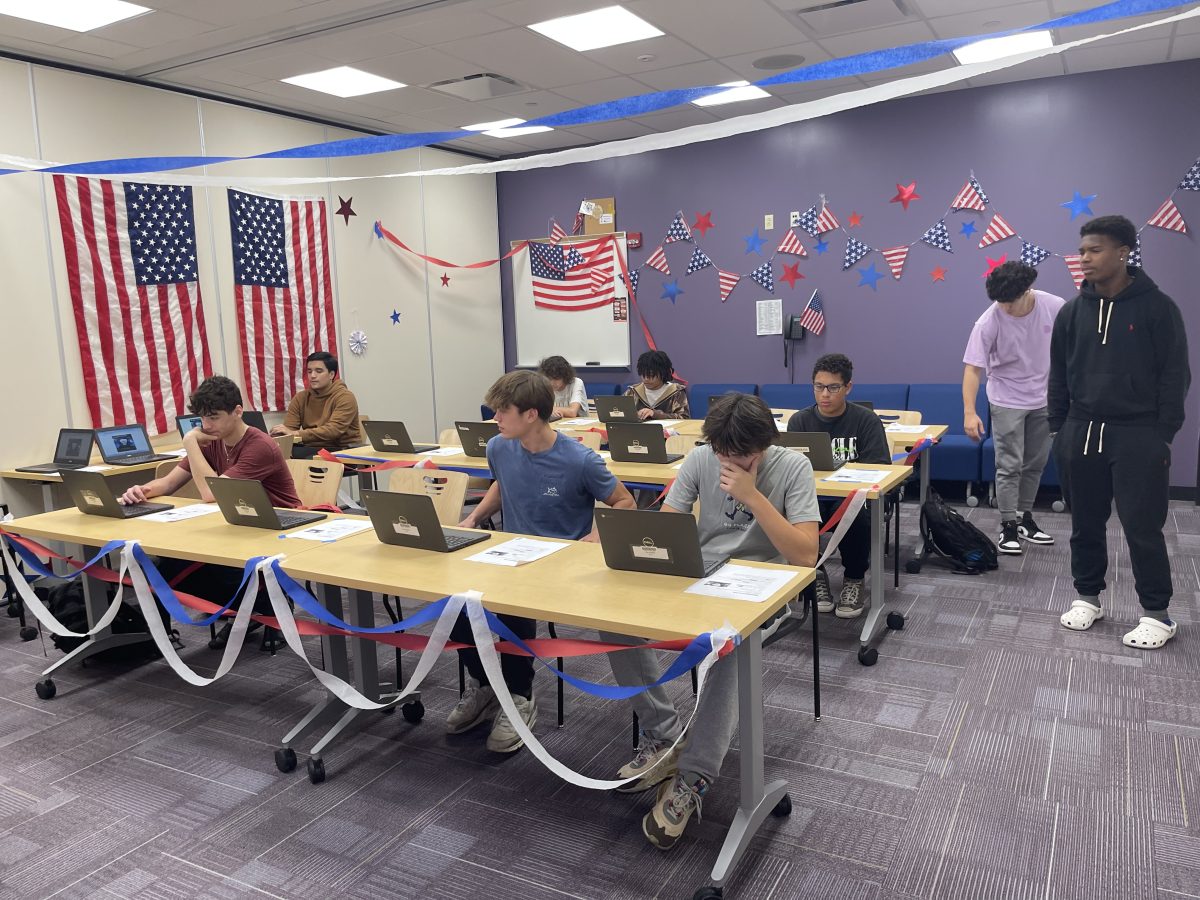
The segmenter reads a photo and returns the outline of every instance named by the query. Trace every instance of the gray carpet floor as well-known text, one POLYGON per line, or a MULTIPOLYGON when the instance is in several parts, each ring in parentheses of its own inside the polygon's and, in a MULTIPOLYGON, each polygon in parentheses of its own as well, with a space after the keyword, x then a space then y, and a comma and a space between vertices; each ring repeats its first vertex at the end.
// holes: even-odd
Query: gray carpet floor
MULTIPOLYGON (((769 898, 1200 898, 1200 630, 1197 621, 1200 509, 1173 502, 1168 526, 1180 636, 1158 653, 1129 650, 1119 638, 1138 615, 1126 550, 1113 517, 1107 617, 1088 633, 1068 633, 1057 621, 1072 599, 1064 516, 1043 511, 1037 518, 1060 542, 1002 561, 1000 572, 972 578, 929 565, 890 595, 909 623, 884 639, 875 668, 858 665, 855 626, 822 616, 823 719, 813 721, 809 632, 791 634, 765 652, 767 773, 789 780, 794 807, 788 819, 768 819, 726 891, 726 897, 769 898)), ((0 621, 0 897, 233 898, 682 898, 703 884, 736 805, 737 742, 702 812, 674 851, 662 854, 644 841, 639 822, 653 795, 631 797, 570 788, 523 751, 502 759, 484 749, 485 729, 450 739, 441 724, 457 697, 456 669, 448 657, 426 682, 424 723, 377 714, 325 755, 329 780, 314 787, 303 772, 278 773, 271 757, 280 737, 322 693, 295 656, 247 649, 234 672, 211 688, 190 688, 158 661, 134 668, 101 664, 70 667, 57 676, 58 697, 40 702, 32 689, 45 662, 41 642, 20 643, 14 619, 0 621)), ((630 756, 630 717, 625 705, 594 700, 568 689, 565 728, 555 728, 553 679, 542 673, 536 682, 541 713, 536 732, 555 756, 575 768, 606 779, 630 756)), ((207 673, 217 661, 200 629, 188 629, 184 658, 207 673)), ((569 662, 571 672, 597 680, 609 676, 604 658, 569 662)), ((904 559, 915 536, 915 503, 903 507, 904 559)), ((998 514, 983 507, 967 514, 990 534, 998 514)), ((692 695, 686 678, 674 683, 682 705, 692 695)))

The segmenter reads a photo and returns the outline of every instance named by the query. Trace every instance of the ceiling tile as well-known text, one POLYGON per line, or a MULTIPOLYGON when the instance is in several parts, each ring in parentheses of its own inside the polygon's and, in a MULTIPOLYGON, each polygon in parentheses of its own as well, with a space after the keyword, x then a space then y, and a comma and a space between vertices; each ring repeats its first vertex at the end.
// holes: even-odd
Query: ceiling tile
POLYGON ((707 59, 707 55, 681 40, 667 35, 586 52, 587 58, 607 66, 617 72, 621 72, 636 77, 639 72, 664 68, 707 59), (648 54, 654 58, 645 62, 637 58, 648 54))
POLYGON ((1138 65, 1147 65, 1166 61, 1170 42, 1169 38, 1161 37, 1156 39, 1132 43, 1122 43, 1113 45, 1103 42, 1096 46, 1088 46, 1066 51, 1063 55, 1068 74, 1138 65))
POLYGON ((446 97, 441 106, 420 110, 421 116, 446 128, 457 128, 482 122, 495 121, 511 117, 505 112, 477 102, 473 102, 446 97))
POLYGON ((524 26, 556 18, 587 12, 613 4, 602 0, 516 0, 516 2, 500 3, 492 3, 488 9, 489 13, 517 25, 524 26))
POLYGON ((402 53, 378 57, 367 61, 373 73, 409 84, 428 85, 438 81, 462 78, 480 72, 480 66, 444 53, 437 49, 423 48, 402 53))
POLYGON ((1193 18, 1178 22, 1175 26, 1175 32, 1176 36, 1183 35, 1187 35, 1200 33, 1200 17, 1193 17, 1193 18))
POLYGON ((572 127, 569 131, 590 141, 597 142, 603 142, 628 139, 652 133, 653 129, 647 125, 636 120, 624 119, 590 125, 572 127))
POLYGON ((84 53, 108 60, 122 59, 137 51, 137 47, 124 43, 95 36, 91 33, 82 33, 74 36, 62 42, 61 47, 84 53))
POLYGON ((961 13, 973 13, 993 11, 998 13, 990 17, 994 19, 1002 19, 1003 4, 990 0, 907 0, 909 6, 917 13, 929 18, 948 16, 961 13))
POLYGON ((873 29, 827 38, 820 40, 822 46, 835 57, 844 57, 859 53, 902 46, 927 41, 934 38, 933 32, 925 22, 915 22, 873 29))
POLYGON ((589 59, 587 55, 571 50, 529 30, 521 28, 512 28, 502 32, 442 44, 437 48, 448 54, 476 64, 477 70, 506 75, 534 87, 543 88, 578 83, 582 80, 610 77, 618 73, 589 59))
POLYGON ((639 74, 637 79, 658 90, 670 90, 718 85, 740 80, 736 72, 719 62, 712 60, 694 63, 672 68, 639 74))
POLYGON ((688 106, 657 113, 650 115, 636 117, 633 121, 643 124, 658 132, 671 131, 686 127, 711 123, 716 118, 706 109, 692 106, 688 106))
POLYGON ((255 54, 240 54, 237 63, 231 67, 249 75, 257 75, 264 79, 276 80, 316 71, 320 71, 340 65, 336 60, 314 54, 299 56, 290 54, 266 56, 254 59, 255 54))
POLYGON ((648 89, 646 85, 625 76, 611 78, 556 88, 556 93, 575 101, 580 105, 595 104, 647 93, 648 89))
POLYGON ((899 0, 858 0, 852 3, 823 3, 802 5, 794 15, 811 36, 821 38, 853 32, 882 25, 897 25, 909 19, 913 16, 899 0))
POLYGON ((929 23, 938 38, 952 38, 998 32, 1048 21, 1053 17, 1048 0, 1037 1, 932 18, 929 23))
POLYGON ((1047 77, 1054 77, 1063 75, 1063 63, 1061 54, 1030 61, 1002 70, 985 75, 974 77, 964 84, 974 87, 1047 77))
POLYGON ((149 14, 126 20, 88 32, 95 36, 144 48, 153 48, 178 40, 191 38, 214 30, 212 25, 197 19, 160 11, 156 11, 149 14))
POLYGON ((873 75, 858 76, 868 85, 877 85, 887 83, 922 74, 954 68, 958 65, 952 57, 941 57, 936 59, 928 60, 873 75))
POLYGON ((1200 33, 1181 35, 1175 37, 1172 44, 1171 59, 1176 60, 1192 59, 1200 57, 1200 33))
MULTIPOLYGON (((1055 42, 1061 44, 1092 36, 1113 33, 1136 25, 1156 21, 1164 16, 1156 14, 1147 16, 1133 17, 1092 25, 1055 29, 1055 42)), ((1143 29, 1127 35, 1116 36, 1097 43, 1110 46, 1123 43, 1141 42, 1162 37, 1169 37, 1171 26, 1160 26, 1155 28, 1143 29)))
POLYGON ((820 45, 814 42, 803 42, 731 56, 722 56, 720 61, 733 70, 742 78, 754 82, 789 70, 787 69, 758 69, 753 66, 754 61, 763 57, 786 54, 804 56, 804 61, 793 68, 798 68, 826 61, 832 58, 820 45))
MULTIPOLYGON (((326 33, 302 40, 273 45, 272 50, 285 49, 296 55, 304 56, 313 53, 328 58, 336 59, 342 64, 358 64, 362 61, 388 56, 417 48, 421 45, 404 38, 396 31, 383 30, 376 26, 358 28, 332 33, 326 33)), ((225 57, 235 66, 238 54, 225 57)))
MULTIPOLYGON (((299 0, 254 0, 250 3, 245 0, 206 0, 202 3, 197 3, 191 0, 169 4, 176 10, 191 17, 224 27, 254 22, 273 22, 276 28, 280 22, 288 21, 290 12, 308 4, 299 0)), ((156 6, 167 6, 160 0, 156 0, 156 6)))
POLYGON ((782 85, 772 87, 772 91, 789 103, 797 103, 820 99, 848 91, 859 90, 866 86, 856 76, 836 79, 814 82, 809 82, 792 86, 782 85))
POLYGON ((633 12, 670 34, 682 39, 711 56, 721 56, 752 52, 764 47, 769 48, 804 40, 805 36, 794 20, 768 4, 760 2, 731 2, 727 0, 692 0, 684 4, 675 0, 634 0, 624 5, 633 12))
MULTIPOLYGON (((502 111, 508 117, 520 117, 528 120, 576 108, 579 104, 556 93, 545 91, 538 91, 493 98, 487 101, 487 108, 502 111)), ((487 121, 484 119, 475 121, 487 121)))
POLYGON ((759 113, 789 105, 788 101, 776 96, 769 97, 721 105, 707 108, 708 112, 718 119, 729 119, 751 114, 759 113))
POLYGON ((485 12, 469 11, 460 8, 448 15, 446 10, 397 19, 393 28, 406 39, 421 45, 434 45, 454 40, 483 35, 509 28, 512 24, 485 12))

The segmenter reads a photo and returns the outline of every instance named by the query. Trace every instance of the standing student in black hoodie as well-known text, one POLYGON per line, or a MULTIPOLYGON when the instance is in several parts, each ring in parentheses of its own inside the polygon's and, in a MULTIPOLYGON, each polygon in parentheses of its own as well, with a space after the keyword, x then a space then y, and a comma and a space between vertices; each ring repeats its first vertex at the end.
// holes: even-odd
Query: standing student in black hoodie
POLYGON ((1098 596, 1104 588, 1107 565, 1106 525, 1114 498, 1128 545, 1136 592, 1144 612, 1138 625, 1124 636, 1124 645, 1149 649, 1163 646, 1178 630, 1168 611, 1172 588, 1169 558, 1162 532, 1168 509, 1170 443, 1184 421, 1184 402, 1190 381, 1185 328, 1178 308, 1141 269, 1127 264, 1137 240, 1136 227, 1124 216, 1105 216, 1091 220, 1081 228, 1080 263, 1084 278, 1079 295, 1067 303, 1056 319, 1052 334, 1048 402, 1049 429, 1055 434, 1054 451, 1072 516, 1071 563, 1077 598, 1060 620, 1067 629, 1086 630, 1103 615, 1098 596))
MULTIPOLYGON (((815 362, 813 372, 814 405, 794 413, 786 429, 793 432, 825 432, 830 435, 834 456, 840 461, 873 464, 890 464, 891 456, 883 425, 874 411, 847 402, 852 386, 853 364, 844 354, 826 354, 815 362)), ((870 565, 870 520, 868 512, 864 507, 844 535, 839 546, 844 571, 842 588, 835 607, 828 577, 823 567, 817 570, 814 586, 818 612, 833 611, 838 618, 858 618, 866 606, 864 577, 870 565)), ((836 510, 841 502, 832 498, 818 498, 823 524, 836 510)))

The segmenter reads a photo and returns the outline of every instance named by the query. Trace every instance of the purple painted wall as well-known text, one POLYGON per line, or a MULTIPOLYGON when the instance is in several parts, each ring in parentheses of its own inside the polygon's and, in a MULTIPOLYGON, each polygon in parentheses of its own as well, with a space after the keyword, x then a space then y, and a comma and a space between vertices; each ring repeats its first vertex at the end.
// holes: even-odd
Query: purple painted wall
MULTIPOLYGON (((644 249, 630 252, 631 266, 641 264, 658 244, 678 209, 692 222, 698 212, 712 211, 713 229, 696 239, 717 266, 746 275, 769 256, 787 230, 788 213, 818 203, 821 192, 851 235, 878 249, 915 241, 900 281, 893 280, 880 253, 869 254, 855 268, 875 267, 887 275, 872 292, 853 270, 842 272, 845 234, 826 234, 830 251, 818 257, 809 236, 799 233, 809 252, 794 290, 778 280, 791 257, 779 255, 775 265, 776 290, 770 296, 746 277, 722 305, 713 268, 684 276, 693 245, 678 243, 666 247, 672 278, 643 268, 639 305, 656 340, 688 381, 788 382, 779 336, 755 336, 755 300, 781 296, 785 315, 798 314, 814 287, 821 290, 827 322, 825 333, 796 344, 796 381, 804 382, 817 355, 841 351, 853 358, 858 382, 949 382, 961 380, 961 354, 972 323, 987 305, 982 279, 989 257, 1018 258, 1021 243, 1015 237, 981 250, 976 248, 992 212, 1000 212, 1021 236, 1056 253, 1074 253, 1081 222, 1059 205, 1075 192, 1098 195, 1093 214, 1122 213, 1139 225, 1150 217, 1200 154, 1200 118, 1185 111, 1180 98, 1200 84, 1200 61, 1184 62, 1030 81, 905 99, 764 132, 610 161, 498 176, 501 248, 511 240, 543 235, 549 215, 568 225, 581 198, 614 196, 621 230, 644 232, 644 249), (918 241, 943 214, 972 169, 992 201, 987 213, 957 212, 946 217, 955 252, 944 253, 918 241), (920 197, 906 209, 891 200, 898 184, 916 181, 920 197), (767 239, 762 256, 746 253, 744 238, 756 228, 767 239), (676 278, 684 291, 674 305, 660 297, 664 283, 676 278), (976 223, 976 237, 958 235, 965 221, 976 223), (764 213, 775 214, 775 230, 762 231, 764 213), (931 281, 934 266, 947 268, 944 283, 931 281), (853 211, 863 216, 860 228, 847 228, 853 211)), ((1145 270, 1182 308, 1190 339, 1192 371, 1200 379, 1200 312, 1189 270, 1197 259, 1194 237, 1147 227, 1142 236, 1145 270)), ((1174 446, 1173 484, 1194 486, 1198 428, 1193 388, 1188 420, 1174 446)), ((1075 292, 1064 262, 1052 256, 1040 265, 1038 288, 1069 297, 1075 292)), ((511 280, 504 278, 506 365, 515 363, 511 280)), ((1200 193, 1182 191, 1175 200, 1193 230, 1200 227, 1200 193)), ((585 380, 633 380, 627 371, 585 373, 585 380)), ((647 348, 636 323, 631 323, 632 359, 647 348)))

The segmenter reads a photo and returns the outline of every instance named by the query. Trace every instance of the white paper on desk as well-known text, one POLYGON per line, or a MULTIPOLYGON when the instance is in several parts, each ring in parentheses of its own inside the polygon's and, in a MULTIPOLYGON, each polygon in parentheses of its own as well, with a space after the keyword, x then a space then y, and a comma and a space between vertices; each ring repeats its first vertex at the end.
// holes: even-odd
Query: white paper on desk
POLYGON ((372 528, 372 524, 369 518, 357 517, 328 520, 298 531, 283 533, 283 537, 322 542, 330 542, 362 532, 372 528))
POLYGON ((753 568, 734 564, 726 564, 708 577, 696 582, 684 591, 688 593, 753 602, 765 602, 795 575, 793 571, 753 568))
POLYGON ((611 459, 611 455, 610 451, 604 450, 599 450, 601 451, 596 451, 601 458, 606 459, 611 459))
POLYGON ((773 335, 782 335, 783 331, 782 318, 782 299, 769 299, 756 301, 756 336, 773 335))
POLYGON ((219 508, 217 504, 208 504, 200 503, 166 510, 142 517, 143 521, 166 522, 182 521, 218 512, 219 508))
POLYGON ((661 420, 654 420, 655 423, 659 424, 665 428, 673 427, 678 425, 684 421, 683 419, 663 419, 661 420))
POLYGON ((865 484, 874 484, 887 478, 890 473, 886 470, 864 469, 848 469, 844 468, 823 477, 821 481, 830 482, 865 484))
POLYGON ((919 425, 906 425, 898 423, 891 423, 885 426, 885 430, 889 433, 898 434, 924 434, 926 427, 919 425))
POLYGON ((187 453, 186 449, 181 449, 162 451, 162 455, 173 456, 173 457, 182 458, 186 457, 187 453))
POLYGON ((593 425, 599 424, 600 420, 593 418, 572 418, 559 420, 557 424, 564 425, 574 425, 578 426, 593 425))
POLYGON ((76 471, 93 472, 99 472, 108 471, 114 468, 114 466, 106 465, 90 465, 82 468, 76 471))
POLYGON ((546 541, 527 538, 514 538, 489 548, 466 558, 469 561, 514 567, 535 561, 570 546, 568 543, 546 541))
POLYGON ((788 429, 788 422, 782 419, 776 420, 776 425, 777 429, 781 432, 786 432, 788 429))
POLYGON ((428 456, 446 456, 459 455, 463 452, 461 447, 452 447, 443 447, 425 451, 421 451, 419 455, 428 456))

